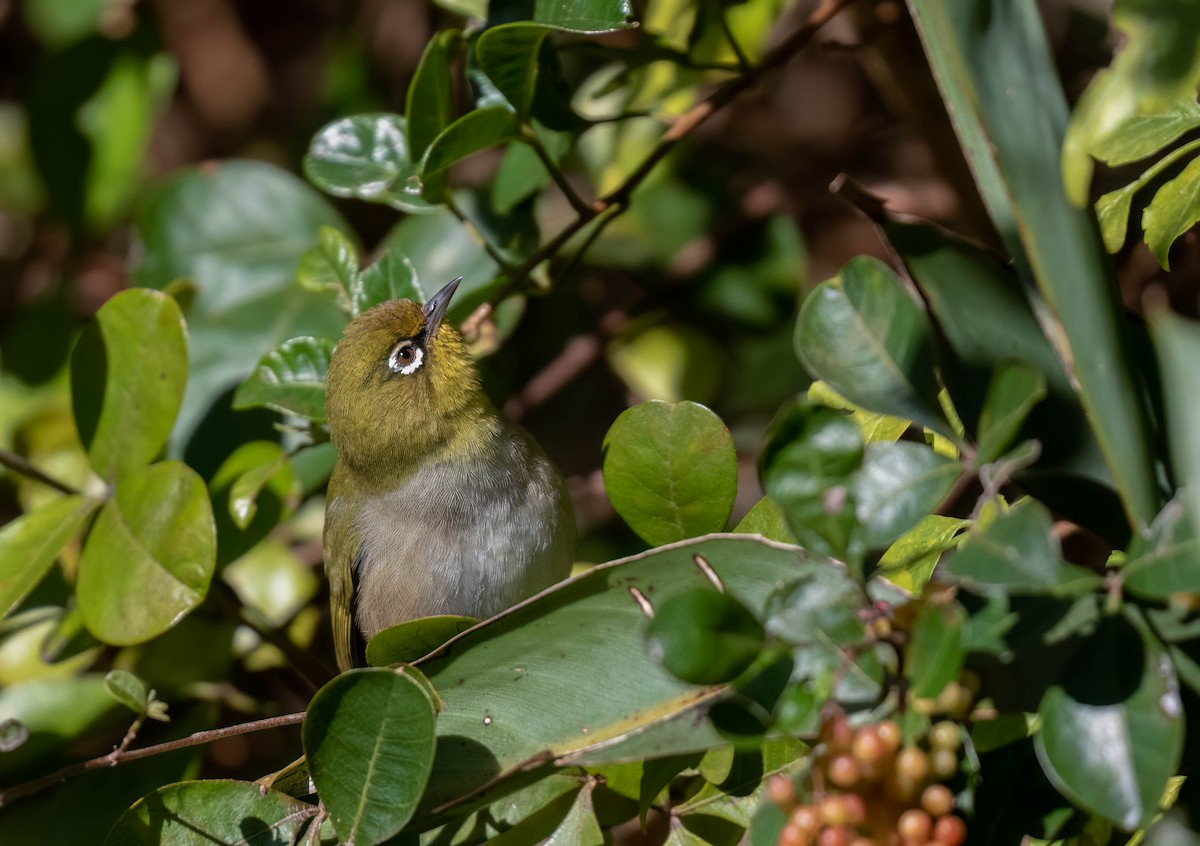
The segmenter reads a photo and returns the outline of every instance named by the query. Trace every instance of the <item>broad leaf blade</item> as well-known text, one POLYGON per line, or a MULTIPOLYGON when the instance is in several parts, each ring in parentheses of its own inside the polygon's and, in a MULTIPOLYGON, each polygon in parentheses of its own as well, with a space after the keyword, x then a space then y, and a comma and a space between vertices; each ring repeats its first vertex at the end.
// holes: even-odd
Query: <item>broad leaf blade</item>
POLYGON ((233 402, 234 408, 241 409, 263 406, 285 413, 291 413, 320 423, 325 420, 325 390, 324 383, 335 342, 330 338, 301 337, 290 339, 264 355, 249 378, 237 388, 233 402))
POLYGON ((628 0, 535 0, 531 3, 514 0, 493 0, 488 6, 488 25, 492 26, 518 20, 528 20, 570 32, 593 33, 607 32, 628 27, 632 12, 632 7, 628 0))
POLYGON ((350 197, 388 205, 403 211, 418 213, 430 210, 430 205, 422 196, 423 188, 417 167, 410 154, 406 133, 407 125, 404 117, 391 114, 367 114, 340 119, 322 128, 314 137, 304 161, 304 174, 314 185, 333 196, 350 197))
POLYGON ((863 528, 864 540, 870 548, 882 549, 912 528, 924 517, 932 512, 953 486, 963 470, 958 461, 939 455, 926 445, 909 442, 867 444, 862 465, 853 482, 856 518, 863 528))
POLYGON ((60 551, 76 533, 90 514, 100 505, 99 501, 78 496, 68 496, 56 499, 8 523, 0 529, 0 619, 8 615, 40 582, 54 564, 60 551))
POLYGON ((453 122, 434 139, 421 162, 421 175, 426 178, 439 173, 459 161, 471 155, 514 139, 519 136, 520 126, 516 114, 507 106, 498 105, 474 110, 453 122))
POLYGON ((999 363, 995 369, 979 419, 978 436, 978 462, 988 462, 999 458, 1007 448, 1013 444, 1032 408, 1046 396, 1046 387, 1044 378, 1036 368, 1021 360, 1007 360, 999 363))

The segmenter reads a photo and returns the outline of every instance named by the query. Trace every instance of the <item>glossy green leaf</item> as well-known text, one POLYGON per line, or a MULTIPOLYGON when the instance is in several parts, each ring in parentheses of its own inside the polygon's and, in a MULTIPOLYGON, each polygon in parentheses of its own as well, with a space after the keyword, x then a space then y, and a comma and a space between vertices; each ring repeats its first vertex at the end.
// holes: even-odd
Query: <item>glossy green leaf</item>
POLYGON ((539 63, 539 54, 550 31, 548 27, 534 23, 516 22, 488 28, 479 37, 475 44, 475 56, 482 70, 510 104, 522 120, 528 120, 540 74, 547 72, 539 63))
POLYGON ((105 690, 118 702, 136 713, 141 714, 146 707, 152 700, 151 692, 144 681, 131 673, 121 670, 110 670, 104 677, 105 690))
POLYGON ((766 630, 769 634, 793 645, 831 644, 839 646, 856 645, 864 639, 865 631, 861 613, 868 603, 864 594, 842 567, 831 564, 780 587, 771 595, 767 608, 766 630))
POLYGON ((571 32, 594 33, 605 32, 626 28, 632 15, 632 8, 628 0, 535 0, 531 3, 514 0, 492 0, 488 8, 488 23, 492 26, 518 20, 527 20, 571 32))
MULTIPOLYGON (((647 654, 643 633, 648 622, 631 588, 655 609, 668 597, 695 588, 711 588, 711 583, 695 559, 699 555, 733 595, 760 617, 769 594, 779 582, 832 565, 799 550, 740 534, 687 541, 596 567, 454 639, 437 654, 420 663, 446 704, 438 719, 439 756, 423 807, 432 808, 461 797, 531 758, 548 754, 562 764, 603 762, 700 751, 725 742, 700 714, 721 691, 687 685, 670 675, 647 654)), ((413 826, 421 831, 445 818, 420 813, 413 826)))
POLYGON ((325 420, 325 378, 336 341, 325 337, 300 337, 288 340, 264 355, 249 378, 238 387, 233 400, 234 408, 268 407, 280 412, 294 414, 320 423, 325 420))
POLYGON ((950 573, 972 585, 1003 588, 1013 593, 1022 592, 1060 594, 1092 588, 1100 584, 1103 579, 1090 572, 1061 561, 1061 546, 1054 533, 1050 514, 1039 502, 1027 498, 989 523, 978 527, 969 533, 947 565, 950 573))
POLYGON ((370 640, 366 648, 366 660, 371 666, 380 667, 402 663, 411 663, 430 654, 447 641, 479 622, 476 618, 450 615, 443 615, 414 619, 383 630, 370 640))
POLYGON ((208 485, 218 534, 218 565, 224 565, 245 553, 292 514, 300 498, 300 481, 286 454, 279 444, 267 441, 252 441, 238 447, 220 466, 208 485))
POLYGON ((297 280, 302 287, 315 292, 333 290, 349 298, 359 271, 358 250, 351 240, 334 227, 322 226, 318 232, 316 244, 302 256, 297 269, 297 280))
POLYGON ((1041 372, 1023 360, 1007 360, 999 363, 995 370, 979 417, 977 461, 985 463, 999 458, 1014 442, 1032 408, 1046 396, 1046 384, 1041 372))
POLYGON ((98 475, 109 483, 150 463, 164 447, 182 402, 188 373, 188 351, 183 317, 176 302, 165 294, 140 288, 119 292, 101 307, 76 344, 71 363, 72 404, 79 436, 98 475))
POLYGON ((796 537, 788 527, 785 515, 778 505, 768 497, 764 497, 754 505, 733 530, 736 533, 757 534, 768 539, 786 543, 796 543, 796 537))
POLYGON ((372 264, 360 273, 352 290, 352 301, 355 305, 356 313, 360 313, 379 303, 396 299, 410 299, 423 304, 426 300, 416 269, 409 257, 394 245, 385 252, 372 264))
POLYGON ((759 458, 759 477, 764 490, 780 506, 792 531, 803 546, 816 552, 840 556, 852 550, 856 525, 854 505, 851 495, 853 477, 862 462, 863 446, 858 427, 844 415, 830 409, 814 406, 798 399, 782 408, 770 425, 759 458))
POLYGON ((1128 221, 1135 193, 1141 187, 1137 182, 1105 194, 1096 201, 1095 208, 1106 250, 1110 253, 1116 253, 1123 247, 1127 236, 1128 221))
POLYGON ((1112 166, 1118 166, 1137 161, 1153 154, 1188 132, 1200 127, 1200 107, 1193 94, 1163 109, 1145 114, 1135 114, 1111 131, 1105 134, 1090 151, 1094 157, 1112 166))
POLYGON ((911 529, 924 517, 932 512, 954 485, 962 471, 959 462, 939 455, 925 445, 911 442, 867 444, 862 465, 855 477, 852 486, 856 517, 863 528, 865 541, 870 548, 882 549, 911 529))
POLYGON ((1159 189, 1144 212, 1142 221, 1147 243, 1163 268, 1169 270, 1168 255, 1171 245, 1200 219, 1200 158, 1195 158, 1182 171, 1159 189))
POLYGON ((189 467, 177 462, 162 462, 124 477, 113 495, 102 509, 90 533, 80 559, 76 595, 88 629, 100 640, 117 646, 144 642, 167 630, 204 600, 215 565, 216 545, 212 510, 203 481, 189 467))
POLYGON ((306 823, 316 815, 316 807, 252 783, 229 780, 206 780, 169 784, 141 799, 126 811, 109 832, 104 846, 239 846, 246 844, 290 843, 299 836, 306 823))
POLYGON ((407 125, 404 117, 392 114, 365 114, 340 119, 323 127, 313 138, 304 162, 304 175, 320 189, 334 196, 349 197, 388 205, 402 211, 422 213, 431 207, 422 195, 423 188, 418 169, 410 154, 406 133, 407 125))
POLYGON ((1189 513, 1192 526, 1200 526, 1200 500, 1194 492, 1200 491, 1200 435, 1195 425, 1200 416, 1200 371, 1195 364, 1200 358, 1200 323, 1182 318, 1160 307, 1151 312, 1150 319, 1153 342, 1161 373, 1171 465, 1175 481, 1190 492, 1184 501, 1189 513))
POLYGON ((946 434, 950 428, 940 411, 934 374, 931 327, 922 307, 907 292, 898 276, 878 260, 861 256, 845 264, 838 276, 823 283, 804 301, 796 326, 795 346, 802 362, 814 377, 821 379, 849 402, 872 411, 912 420, 946 434))
POLYGON ((935 698, 949 682, 957 678, 965 658, 962 637, 964 614, 956 602, 947 604, 927 603, 923 605, 912 628, 911 638, 906 651, 905 669, 911 695, 920 698, 935 698))
POLYGON ((348 232, 350 228, 320 195, 288 173, 259 162, 226 161, 181 171, 162 184, 140 208, 136 229, 141 242, 141 260, 132 273, 134 283, 160 289, 183 277, 192 280, 196 292, 187 310, 189 363, 188 389, 170 445, 173 453, 180 454, 203 417, 215 408, 219 399, 251 374, 258 359, 283 341, 300 336, 339 338, 346 318, 333 304, 331 295, 308 292, 294 282, 297 265, 323 224, 348 232))
POLYGON ((406 125, 408 148, 419 161, 431 143, 453 120, 454 91, 450 65, 458 49, 463 34, 456 28, 438 31, 427 43, 407 93, 406 102, 406 125))
POLYGON ((693 684, 706 685, 725 683, 737 677, 753 663, 762 648, 764 636, 762 625, 746 607, 731 596, 713 589, 702 588, 672 596, 657 609, 647 631, 647 647, 652 657, 678 678, 693 684))
POLYGON ((1083 403, 1122 500, 1130 524, 1148 523, 1161 506, 1155 477, 1153 439, 1112 266, 1100 243, 1091 210, 1073 205, 1063 185, 1062 160, 1067 108, 1035 1, 1023 0, 993 5, 984 16, 953 0, 911 0, 909 7, 949 113, 999 233, 1026 285, 1036 284, 1049 308, 1040 318, 1068 355, 1083 403))
POLYGON ((1158 812, 1158 803, 1170 776, 1174 775, 1183 751, 1184 719, 1179 683, 1167 652, 1146 628, 1136 612, 1127 612, 1127 617, 1107 617, 1071 663, 1061 683, 1047 690, 1039 710, 1043 726, 1034 739, 1038 757, 1047 776, 1073 802, 1129 831, 1145 824, 1158 812), (1141 671, 1130 677, 1134 667, 1141 671))
POLYGON ((466 157, 517 138, 521 129, 516 115, 506 106, 497 105, 471 111, 453 122, 434 139, 421 162, 421 175, 426 178, 442 171, 466 157))
POLYGON ((933 514, 924 517, 910 530, 895 541, 880 558, 879 567, 883 575, 891 582, 901 588, 915 594, 920 594, 942 555, 954 545, 954 538, 965 524, 964 520, 933 514))
POLYGON ((1121 573, 1125 588, 1136 595, 1152 599, 1168 599, 1172 594, 1200 592, 1200 542, 1185 506, 1190 491, 1183 491, 1163 509, 1149 528, 1135 540, 1128 551, 1128 557, 1121 573))
POLYGON ((593 782, 589 782, 577 793, 570 810, 550 836, 542 842, 543 846, 601 846, 607 841, 597 820, 593 799, 593 782))
POLYGON ((341 841, 373 846, 395 835, 413 814, 433 765, 436 713, 426 689, 411 667, 396 671, 380 669, 354 669, 335 678, 319 691, 310 703, 303 728, 304 746, 312 778, 341 841))
POLYGON ((80 529, 86 519, 101 504, 96 500, 75 495, 55 499, 37 509, 10 521, 0 529, 0 619, 9 615, 41 581, 53 566, 60 551, 80 529))
POLYGON ((864 442, 889 442, 898 440, 912 425, 911 421, 898 417, 867 411, 847 401, 821 380, 816 380, 810 386, 807 392, 807 398, 812 404, 850 411, 851 417, 860 427, 864 442))
POLYGON ((637 533, 654 546, 724 529, 732 510, 737 486, 737 463, 732 438, 720 419, 706 407, 690 402, 672 404, 652 400, 626 410, 615 421, 606 436, 603 449, 603 474, 606 491, 616 510, 637 533))

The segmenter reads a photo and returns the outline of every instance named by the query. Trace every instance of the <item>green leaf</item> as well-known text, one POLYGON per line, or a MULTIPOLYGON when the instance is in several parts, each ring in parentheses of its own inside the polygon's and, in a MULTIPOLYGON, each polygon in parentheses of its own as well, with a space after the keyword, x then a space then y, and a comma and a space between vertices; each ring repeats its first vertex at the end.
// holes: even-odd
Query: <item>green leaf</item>
POLYGON ((1051 517, 1047 509, 1035 500, 1026 498, 1007 512, 996 517, 992 522, 972 530, 947 563, 950 573, 972 585, 1003 588, 1012 593, 1034 593, 1067 594, 1093 588, 1102 583, 1101 577, 1061 561, 1061 546, 1053 530, 1051 517))
POLYGON ((55 499, 37 509, 9 522, 0 529, 0 619, 10 614, 41 581, 53 566, 60 551, 80 529, 86 519, 100 505, 99 501, 79 496, 68 496, 55 499))
POLYGON ((768 429, 759 458, 759 477, 765 491, 781 508, 793 533, 806 548, 840 557, 849 553, 862 554, 852 536, 856 528, 854 504, 851 495, 852 479, 862 462, 863 446, 858 427, 850 420, 834 410, 811 405, 799 398, 782 408, 768 429))
POLYGON ((95 522, 80 559, 76 595, 88 629, 100 640, 117 646, 144 642, 166 631, 204 600, 215 565, 216 544, 212 511, 204 483, 194 471, 179 462, 162 462, 125 476, 95 522))
POLYGON ((1133 594, 1150 599, 1165 599, 1176 593, 1200 592, 1200 542, 1184 504, 1192 492, 1184 490, 1164 507, 1151 526, 1133 542, 1128 551, 1128 558, 1121 570, 1124 587, 1133 594))
POLYGON ((348 232, 349 227, 320 195, 290 174, 261 162, 224 161, 182 171, 162 184, 140 208, 137 223, 143 258, 134 271, 134 283, 162 289, 183 277, 195 284, 195 296, 187 310, 189 362, 188 390, 169 446, 173 454, 180 455, 202 418, 215 408, 219 399, 249 376, 259 358, 287 339, 299 336, 339 338, 346 320, 327 294, 312 294, 295 283, 296 267, 323 224, 348 232))
POLYGON ((629 0, 535 0, 531 3, 514 0, 492 0, 488 8, 488 25, 492 26, 518 20, 528 20, 570 32, 593 33, 607 32, 628 27, 633 13, 629 0))
MULTIPOLYGON (((1123 502, 1130 525, 1149 522, 1161 507, 1155 475, 1153 436, 1112 264, 1099 241, 1094 217, 1086 205, 1087 179, 1067 174, 1073 196, 1068 198, 1062 165, 1072 157, 1063 146, 1068 111, 1036 2, 1025 0, 994 4, 986 15, 974 15, 953 0, 911 0, 910 11, 959 138, 1000 235, 1026 285, 1036 284, 1049 308, 1039 316, 1060 349, 1069 351, 1070 366, 1080 388, 1080 396, 1123 502)), ((1035 362, 1051 382, 1050 371, 1035 362)), ((975 301, 971 306, 988 315, 975 301)))
POLYGON ((1176 176, 1160 188, 1144 211, 1142 221, 1147 243, 1163 268, 1169 270, 1168 252, 1175 240, 1189 230, 1200 218, 1200 157, 1194 159, 1176 176))
POLYGON ((965 615, 956 602, 941 604, 929 602, 923 604, 912 629, 912 638, 906 650, 905 672, 909 682, 911 695, 920 698, 936 698, 949 682, 957 678, 965 658, 962 636, 962 629, 965 615))
POLYGON ((1105 247, 1109 253, 1117 253, 1123 246, 1127 236, 1128 221, 1134 196, 1141 186, 1137 181, 1127 186, 1102 195, 1096 202, 1095 207, 1105 247))
POLYGON ((939 515, 926 515, 910 530, 895 541, 881 557, 878 565, 882 573, 890 582, 914 594, 920 594, 942 555, 950 548, 957 533, 967 522, 963 520, 939 515))
POLYGON ((1032 408, 1046 396, 1046 384, 1041 372, 1023 360, 1006 360, 997 364, 980 414, 978 428, 978 462, 984 463, 996 460, 1013 444, 1032 408))
POLYGON ((534 23, 517 22, 490 27, 481 34, 474 45, 475 56, 482 70, 510 104, 522 121, 528 121, 540 75, 546 71, 539 63, 539 54, 550 31, 548 27, 534 23))
POLYGON ((430 654, 447 641, 478 623, 478 619, 463 616, 443 615, 411 620, 383 630, 370 640, 366 649, 366 659, 371 666, 378 667, 413 662, 430 654))
POLYGON ((605 838, 598 823, 592 797, 594 782, 589 780, 577 794, 569 812, 550 836, 542 842, 542 846, 602 846, 605 842, 605 838))
POLYGON ((264 462, 245 471, 235 479, 229 490, 228 511, 235 525, 242 530, 247 529, 257 514, 259 496, 269 484, 276 491, 283 491, 286 498, 294 501, 299 498, 298 482, 284 453, 280 450, 280 454, 272 460, 264 462))
POLYGON ((508 106, 497 105, 471 111, 446 127, 431 143, 421 163, 421 174, 424 179, 440 172, 468 156, 517 138, 520 131, 519 120, 508 106))
POLYGON ((314 291, 333 290, 350 299, 354 285, 359 273, 359 261, 357 249, 350 239, 332 226, 322 226, 318 232, 317 244, 302 256, 297 269, 297 281, 308 290, 314 291))
POLYGON ((844 265, 839 275, 819 285, 804 302, 796 326, 795 345, 801 361, 810 372, 851 403, 872 411, 912 420, 949 435, 951 429, 940 411, 934 374, 931 330, 927 316, 919 304, 904 290, 901 280, 884 263, 869 257, 857 257, 844 265))
POLYGON ((381 255, 379 259, 360 273, 352 290, 352 299, 356 314, 385 301, 399 299, 410 299, 422 304, 426 301, 415 267, 409 257, 394 245, 381 255))
POLYGON ((1073 802, 1129 831, 1144 825, 1158 812, 1158 802, 1170 776, 1174 775, 1181 759, 1184 733, 1184 716, 1178 680, 1165 648, 1151 635, 1136 611, 1127 610, 1126 617, 1107 617, 1071 663, 1060 684, 1048 689, 1039 708, 1043 729, 1034 737, 1038 757, 1050 781, 1073 802))
POLYGON ((104 846, 240 846, 246 844, 291 843, 299 836, 306 822, 316 815, 316 807, 253 783, 229 780, 205 780, 171 784, 160 788, 137 802, 125 812, 109 832, 104 846))
POLYGON ((885 548, 933 511, 954 485, 962 470, 959 462, 939 455, 925 445, 911 442, 867 444, 861 468, 855 476, 852 489, 857 520, 861 524, 865 541, 870 548, 885 548))
POLYGON ((647 631, 647 647, 652 657, 678 678, 693 684, 710 685, 731 681, 748 668, 758 656, 763 644, 764 634, 762 625, 746 607, 731 596, 710 588, 701 588, 672 596, 657 609, 647 631))
POLYGON ((851 411, 851 418, 859 425, 864 442, 889 442, 899 440, 912 425, 911 421, 901 418, 867 411, 849 402, 839 395, 823 381, 817 379, 808 387, 807 398, 811 403, 837 409, 851 411))
POLYGON ((280 444, 267 441, 252 441, 238 447, 220 466, 209 483, 209 492, 214 511, 218 542, 218 564, 223 566, 244 554, 292 514, 300 498, 300 480, 280 444))
POLYGON ((162 451, 180 408, 187 379, 187 345, 183 317, 174 299, 162 293, 133 288, 117 294, 103 305, 77 342, 71 361, 72 404, 79 436, 98 475, 110 484, 119 477, 148 465, 162 451))
POLYGON ((438 31, 427 43, 407 92, 405 113, 408 147, 415 159, 420 159, 433 141, 452 121, 454 92, 451 65, 462 38, 461 32, 455 28, 438 31))
POLYGON ((232 403, 235 410, 262 406, 284 413, 294 414, 319 423, 325 421, 325 390, 324 383, 335 341, 329 338, 302 337, 290 339, 264 355, 251 375, 238 387, 232 403))
POLYGON ((395 835, 413 815, 433 765, 436 712, 423 683, 415 678, 417 672, 408 666, 397 672, 381 669, 358 669, 340 675, 323 687, 310 702, 303 728, 304 746, 312 778, 341 841, 373 846, 395 835))
POLYGON ((1195 365, 1200 359, 1200 323, 1179 317, 1161 307, 1151 310, 1150 321, 1153 342, 1161 373, 1171 465, 1175 481, 1190 492, 1184 501, 1189 513, 1192 526, 1200 526, 1200 499, 1195 495, 1200 489, 1200 434, 1194 425, 1200 417, 1200 370, 1195 365))
POLYGON ((153 700, 151 692, 144 681, 131 673, 121 670, 110 670, 104 677, 105 690, 118 702, 140 715, 153 700))
POLYGON ((428 211, 432 206, 422 197, 423 187, 418 167, 411 157, 406 135, 407 125, 404 117, 392 114, 367 114, 340 119, 325 126, 314 136, 304 160, 304 175, 320 189, 334 196, 349 197, 387 205, 405 212, 420 213, 428 211))
POLYGON ((831 564, 782 586, 771 595, 767 608, 766 632, 795 646, 830 644, 838 646, 856 645, 864 639, 865 631, 861 613, 868 604, 863 592, 848 576, 844 568, 831 564))
POLYGON ((1094 157, 1114 167, 1140 160, 1158 151, 1188 132, 1200 127, 1200 109, 1193 92, 1184 99, 1178 101, 1163 109, 1145 114, 1134 114, 1111 131, 1103 135, 1090 151, 1094 157))
POLYGON ((796 537, 788 527, 784 513, 776 503, 768 497, 762 497, 733 529, 734 533, 757 534, 765 538, 783 543, 796 543, 796 537))
POLYGON ((606 436, 603 448, 603 474, 606 491, 616 510, 637 533, 654 546, 724 529, 732 510, 737 488, 737 463, 732 438, 719 417, 703 406, 690 402, 674 403, 651 401, 626 410, 616 419, 606 436))

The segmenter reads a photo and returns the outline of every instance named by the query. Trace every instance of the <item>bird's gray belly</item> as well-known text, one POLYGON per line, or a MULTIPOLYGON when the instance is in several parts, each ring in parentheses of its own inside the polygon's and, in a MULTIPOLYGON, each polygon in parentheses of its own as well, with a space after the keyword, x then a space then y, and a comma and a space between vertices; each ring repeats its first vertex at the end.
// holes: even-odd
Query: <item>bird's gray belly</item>
POLYGON ((355 587, 356 620, 367 640, 383 629, 417 617, 448 614, 487 618, 569 575, 574 549, 574 526, 559 526, 559 520, 573 521, 568 504, 565 511, 558 498, 566 496, 554 468, 534 466, 518 470, 440 465, 433 470, 419 471, 393 492, 376 500, 361 511, 358 519, 362 542, 355 587))

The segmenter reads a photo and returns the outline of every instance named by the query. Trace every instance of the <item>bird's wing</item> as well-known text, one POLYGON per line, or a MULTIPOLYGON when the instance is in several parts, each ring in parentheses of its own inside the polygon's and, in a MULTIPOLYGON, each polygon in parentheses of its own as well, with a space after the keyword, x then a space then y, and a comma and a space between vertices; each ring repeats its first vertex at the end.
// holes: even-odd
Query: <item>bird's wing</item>
POLYGON ((330 586, 331 623, 338 669, 343 671, 365 664, 365 646, 354 621, 354 609, 357 574, 360 568, 361 540, 352 520, 334 507, 327 510, 323 539, 326 575, 330 586))

